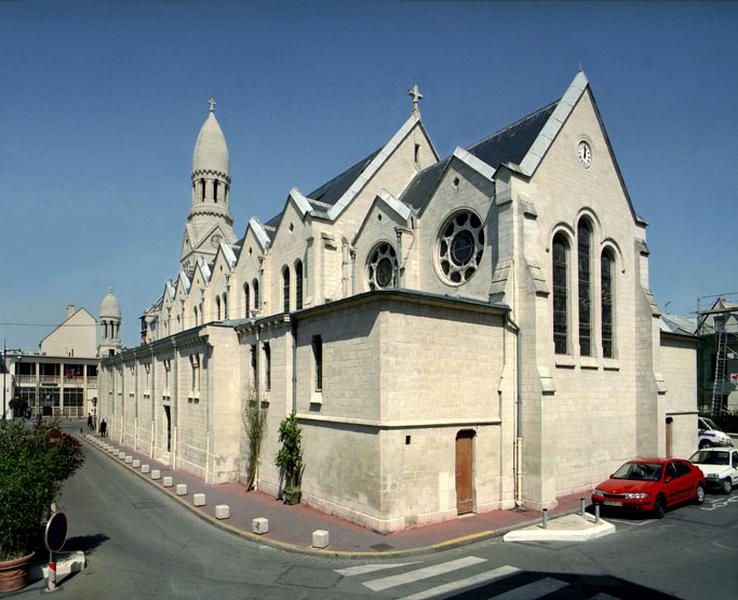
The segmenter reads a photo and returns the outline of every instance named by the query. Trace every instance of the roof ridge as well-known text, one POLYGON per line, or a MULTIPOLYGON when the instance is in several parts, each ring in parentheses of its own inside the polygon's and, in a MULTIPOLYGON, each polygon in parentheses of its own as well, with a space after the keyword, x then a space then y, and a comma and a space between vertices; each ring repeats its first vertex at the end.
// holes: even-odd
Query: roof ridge
POLYGON ((475 142, 465 147, 466 150, 470 150, 475 147, 503 133, 527 120, 536 116, 540 113, 549 109, 560 102, 562 98, 559 98, 539 108, 515 121, 475 142))
POLYGON ((365 169, 374 157, 376 157, 383 148, 382 146, 361 159, 358 160, 329 180, 320 185, 309 193, 304 196, 310 200, 319 200, 319 198, 313 198, 312 195, 322 189, 330 186, 334 182, 362 163, 366 163, 365 169))

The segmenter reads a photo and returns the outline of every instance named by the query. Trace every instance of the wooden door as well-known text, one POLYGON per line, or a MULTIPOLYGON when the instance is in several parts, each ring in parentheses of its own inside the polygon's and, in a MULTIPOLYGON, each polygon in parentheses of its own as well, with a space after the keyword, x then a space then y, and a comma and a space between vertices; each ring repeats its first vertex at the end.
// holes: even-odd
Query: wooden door
POLYGON ((667 417, 665 427, 665 455, 668 459, 672 457, 672 429, 673 417, 667 417))
POLYGON ((458 514, 468 513, 473 511, 473 442, 474 431, 462 431, 457 434, 455 450, 457 509, 458 514))

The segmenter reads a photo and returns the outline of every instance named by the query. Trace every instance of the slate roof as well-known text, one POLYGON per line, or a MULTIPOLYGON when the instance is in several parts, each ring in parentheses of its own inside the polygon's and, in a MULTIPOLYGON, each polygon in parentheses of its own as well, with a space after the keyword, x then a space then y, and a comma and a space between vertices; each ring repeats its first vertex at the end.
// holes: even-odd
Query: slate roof
POLYGON ((489 165, 496 169, 502 164, 507 163, 519 164, 523 159, 547 121, 559 103, 558 100, 526 116, 512 124, 469 146, 466 150, 489 165))
POLYGON ((416 175, 403 193, 399 200, 419 212, 425 206, 432 195, 443 175, 452 157, 447 157, 421 171, 416 175))
POLYGON ((693 318, 670 314, 662 314, 660 317, 660 330, 664 332, 676 334, 694 336, 697 328, 697 319, 693 318))
POLYGON ((318 201, 331 206, 337 202, 354 182, 374 158, 378 155, 382 148, 379 148, 366 157, 359 161, 337 176, 306 195, 309 199, 318 201))

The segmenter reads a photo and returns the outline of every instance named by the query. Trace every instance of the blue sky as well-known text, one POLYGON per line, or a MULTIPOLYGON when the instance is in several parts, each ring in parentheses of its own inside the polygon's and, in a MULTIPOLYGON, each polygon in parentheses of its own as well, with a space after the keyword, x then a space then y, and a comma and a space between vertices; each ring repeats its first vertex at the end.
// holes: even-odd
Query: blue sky
POLYGON ((230 148, 234 229, 241 235, 251 214, 265 220, 280 210, 292 185, 307 192, 387 141, 410 113, 409 86, 417 81, 423 93, 422 117, 441 155, 470 143, 562 95, 581 64, 587 74, 637 211, 650 223, 651 283, 659 303, 680 314, 696 309, 697 296, 738 291, 738 47, 736 3, 656 3, 356 2, 248 3, 224 2, 27 2, 0 0, 0 244, 0 335, 10 346, 34 349, 51 327, 6 324, 58 324, 68 303, 85 306, 94 316, 109 285, 115 289, 124 311, 124 344, 136 345, 139 314, 160 294, 164 280, 176 274, 179 245, 190 202, 191 153, 211 95, 230 148))

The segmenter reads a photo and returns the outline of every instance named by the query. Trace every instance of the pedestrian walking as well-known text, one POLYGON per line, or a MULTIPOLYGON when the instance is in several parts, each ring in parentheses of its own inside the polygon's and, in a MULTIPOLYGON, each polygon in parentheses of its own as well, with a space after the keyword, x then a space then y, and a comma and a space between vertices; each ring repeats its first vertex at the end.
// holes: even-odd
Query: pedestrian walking
POLYGON ((93 431, 94 430, 93 425, 93 421, 91 413, 88 412, 87 423, 87 427, 89 431, 93 431))
POLYGON ((107 424, 105 420, 106 419, 102 419, 100 423, 100 433, 101 437, 107 437, 107 424))

